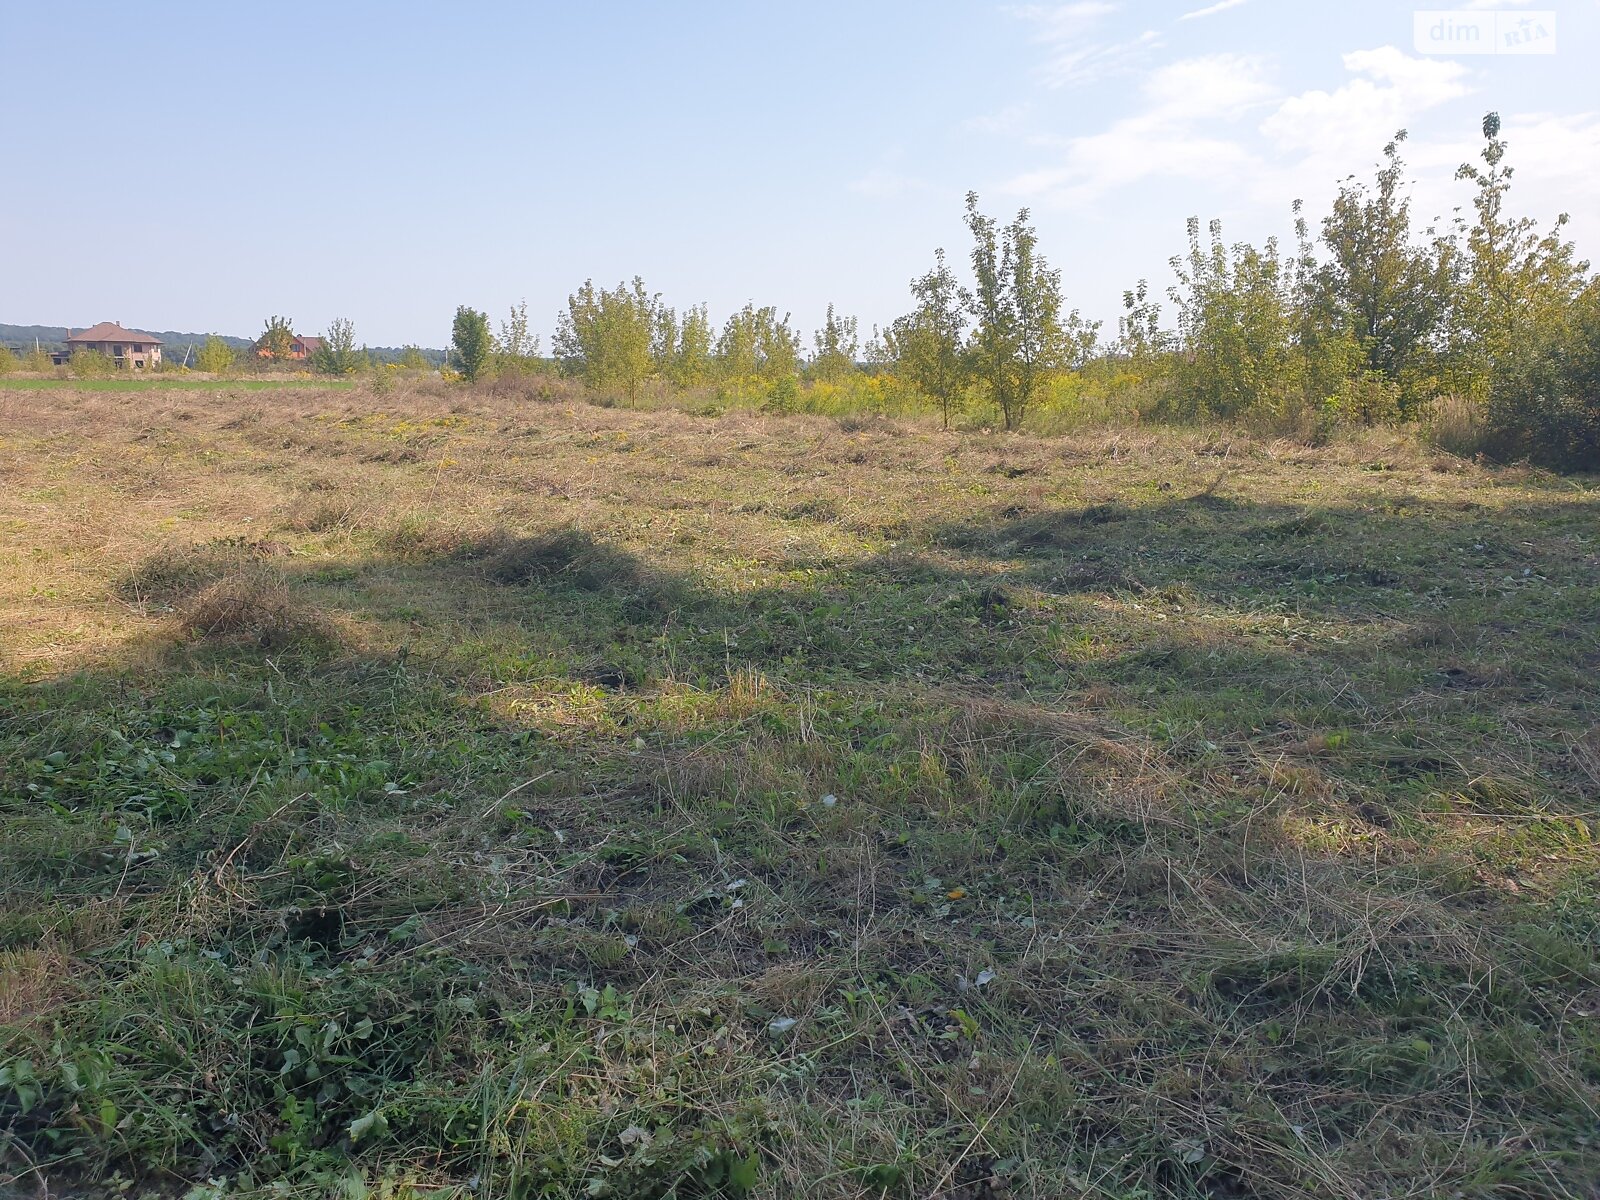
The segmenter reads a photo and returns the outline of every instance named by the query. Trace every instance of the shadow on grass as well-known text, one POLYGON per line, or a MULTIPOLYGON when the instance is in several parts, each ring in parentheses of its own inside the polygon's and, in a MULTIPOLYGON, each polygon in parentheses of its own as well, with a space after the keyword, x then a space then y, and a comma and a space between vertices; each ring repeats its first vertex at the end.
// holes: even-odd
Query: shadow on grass
POLYGON ((752 1161, 778 1193, 831 1172, 858 1188, 1062 1194, 1110 1160, 1114 1187, 1162 1195, 1318 1195, 1330 1180, 1448 1191, 1490 1177, 1575 1188, 1590 1176, 1600 1045, 1572 1037, 1570 1006, 1596 979, 1593 905, 1572 870, 1592 861, 1579 738, 1593 722, 1594 568, 1567 556, 1596 519, 1592 502, 1492 512, 1384 502, 1300 509, 1201 496, 1142 505, 996 514, 990 522, 915 530, 900 551, 859 561, 786 564, 783 583, 734 592, 570 528, 527 537, 409 529, 341 562, 289 559, 269 541, 217 543, 155 556, 120 584, 122 597, 167 622, 145 659, 5 691, 0 737, 9 909, 0 922, 12 993, 31 996, 0 1033, 0 1115, 31 1156, 87 1175, 115 1167, 173 1175, 406 1159, 445 1181, 713 1194, 752 1161), (125 1121, 152 1092, 174 1095, 153 1118, 125 1121))

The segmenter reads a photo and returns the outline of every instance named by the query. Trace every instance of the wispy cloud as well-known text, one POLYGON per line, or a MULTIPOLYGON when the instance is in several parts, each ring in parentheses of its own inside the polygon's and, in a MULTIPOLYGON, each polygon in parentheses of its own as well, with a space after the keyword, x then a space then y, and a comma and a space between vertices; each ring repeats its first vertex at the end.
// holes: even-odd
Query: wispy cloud
POLYGON ((1218 0, 1218 2, 1203 8, 1184 13, 1180 16, 1179 20, 1189 20, 1207 17, 1243 5, 1248 0, 1218 0))
MULTIPOLYGON (((1258 55, 1220 54, 1180 59, 1149 72, 1140 89, 1138 107, 1096 133, 1073 136, 1058 143, 1054 161, 1012 177, 1002 190, 1040 202, 1079 207, 1101 202, 1108 193, 1153 179, 1186 179, 1204 185, 1232 178, 1236 200, 1271 207, 1286 205, 1294 196, 1318 197, 1336 179, 1366 166, 1392 134, 1424 113, 1471 93, 1469 69, 1457 61, 1408 55, 1393 46, 1345 54, 1346 81, 1335 87, 1284 94, 1272 81, 1272 62, 1258 55)), ((1595 162, 1595 122, 1570 120, 1537 126, 1540 157, 1553 160, 1563 153, 1586 166, 1595 162)), ((1439 157, 1447 180, 1449 164, 1470 156, 1470 145, 1426 146, 1411 143, 1410 155, 1419 161, 1439 157)), ((1577 187, 1579 170, 1564 174, 1577 187)))
POLYGON ((1256 169, 1255 154, 1240 141, 1212 131, 1274 101, 1278 93, 1268 80, 1266 62, 1254 56, 1221 54, 1180 60, 1151 72, 1142 89, 1144 107, 1133 115, 1115 121, 1101 133, 1068 139, 1063 162, 1014 177, 1002 190, 1015 195, 1052 199, 1070 204, 1090 202, 1110 191, 1159 175, 1205 179, 1256 169))
POLYGON ((1046 86, 1059 87, 1085 84, 1110 75, 1125 73, 1143 64, 1151 51, 1161 44, 1161 35, 1152 29, 1129 38, 1113 39, 1100 36, 1099 29, 1105 18, 1119 10, 1119 5, 1101 0, 1083 0, 1069 4, 1012 6, 1001 10, 1035 26, 1034 40, 1048 47, 1049 53, 1040 75, 1046 86))

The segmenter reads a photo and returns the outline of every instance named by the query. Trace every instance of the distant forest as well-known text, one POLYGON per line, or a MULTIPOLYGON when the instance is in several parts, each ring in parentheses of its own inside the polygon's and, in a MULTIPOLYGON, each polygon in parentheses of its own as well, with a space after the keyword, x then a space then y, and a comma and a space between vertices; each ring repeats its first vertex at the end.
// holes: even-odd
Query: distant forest
MULTIPOLYGON (((0 323, 0 348, 7 348, 20 354, 33 349, 36 345, 45 350, 65 349, 68 327, 0 323)), ((183 362, 185 348, 192 345, 196 354, 209 335, 204 333, 147 330, 128 326, 134 332, 148 333, 160 339, 163 344, 163 357, 175 363, 183 362)), ((387 362, 399 361, 404 347, 367 347, 368 352, 376 359, 387 362)), ((253 346, 255 339, 218 334, 219 338, 233 350, 246 350, 253 346)), ((423 348, 423 353, 432 363, 443 363, 446 353, 441 349, 423 348)), ((78 333, 91 326, 92 322, 72 327, 78 333)))

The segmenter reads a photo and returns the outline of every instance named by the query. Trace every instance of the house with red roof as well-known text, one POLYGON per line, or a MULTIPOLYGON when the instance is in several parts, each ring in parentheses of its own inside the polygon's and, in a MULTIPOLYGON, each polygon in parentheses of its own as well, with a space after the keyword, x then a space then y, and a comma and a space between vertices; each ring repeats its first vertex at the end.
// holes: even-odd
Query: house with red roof
POLYGON ((161 363, 161 340, 149 334, 126 329, 114 322, 102 322, 78 334, 71 334, 66 338, 67 355, 82 351, 100 353, 111 359, 118 368, 141 370, 161 363))

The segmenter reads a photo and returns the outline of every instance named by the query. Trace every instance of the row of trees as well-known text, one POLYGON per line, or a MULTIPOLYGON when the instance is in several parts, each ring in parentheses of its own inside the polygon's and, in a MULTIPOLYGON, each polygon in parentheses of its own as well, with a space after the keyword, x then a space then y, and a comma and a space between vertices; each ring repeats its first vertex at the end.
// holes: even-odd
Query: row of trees
MULTIPOLYGON (((362 344, 358 349, 354 323, 348 318, 334 318, 322 333, 304 360, 308 368, 318 374, 330 376, 349 376, 387 364, 418 372, 431 370, 434 365, 418 346, 408 345, 394 358, 391 351, 381 355, 362 344)), ((266 319, 264 330, 248 353, 258 365, 296 361, 293 348, 296 338, 292 318, 272 316, 266 319)), ((206 340, 197 357, 197 366, 202 370, 221 374, 236 365, 238 357, 232 347, 213 335, 206 340)))
POLYGON ((789 314, 748 303, 717 326, 703 304, 677 311, 637 278, 608 289, 588 281, 567 299, 548 359, 541 358, 521 304, 495 335, 485 314, 464 306, 455 314, 450 365, 468 380, 507 370, 557 369, 598 391, 635 397, 647 383, 792 397, 801 379, 837 387, 874 373, 936 406, 947 426, 960 411, 985 405, 1007 429, 1018 429, 1045 396, 1068 376, 1120 391, 1145 416, 1180 420, 1306 414, 1325 420, 1369 423, 1417 418, 1440 396, 1455 396, 1483 415, 1490 451, 1569 465, 1600 465, 1600 286, 1567 237, 1565 214, 1547 228, 1508 207, 1512 171, 1496 114, 1484 119, 1482 155, 1456 174, 1475 189, 1470 211, 1419 230, 1412 216, 1400 131, 1386 147, 1373 180, 1344 180, 1327 216, 1314 232, 1295 203, 1296 245, 1228 243, 1218 222, 1189 221, 1186 252, 1172 258, 1173 282, 1163 293, 1143 280, 1125 294, 1117 335, 1110 343, 1064 299, 1061 274, 1043 256, 1026 208, 1007 224, 981 212, 975 193, 966 198, 965 223, 971 240, 964 272, 937 250, 933 268, 911 282, 912 310, 862 341, 857 321, 830 307, 808 350, 789 314))

